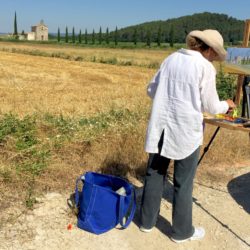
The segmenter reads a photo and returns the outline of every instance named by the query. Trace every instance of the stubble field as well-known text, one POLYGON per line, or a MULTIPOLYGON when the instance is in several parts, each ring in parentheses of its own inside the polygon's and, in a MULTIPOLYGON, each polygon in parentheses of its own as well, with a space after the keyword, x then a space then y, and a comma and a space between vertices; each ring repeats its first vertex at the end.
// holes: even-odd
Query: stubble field
MULTIPOLYGON (((2 207, 8 206, 4 194, 14 186, 19 185, 18 196, 26 201, 26 205, 32 207, 38 192, 47 191, 72 189, 76 177, 88 170, 95 170, 123 176, 134 176, 141 178, 146 168, 147 156, 143 149, 145 132, 149 114, 151 102, 146 93, 146 86, 158 68, 150 66, 159 64, 171 51, 157 50, 139 50, 88 48, 70 48, 61 46, 0 43, 0 86, 1 104, 0 108, 1 122, 0 175, 2 195, 2 207), (56 58, 52 56, 53 52, 69 56, 69 58, 56 58), (78 56, 85 59, 79 61, 71 59, 78 56), (32 55, 32 51, 39 51, 36 56, 32 55), (112 57, 115 63, 109 61, 112 57)), ((247 133, 221 129, 210 150, 204 159, 199 171, 199 178, 210 181, 229 180, 236 169, 249 165, 249 139, 247 133)), ((207 126, 205 132, 205 144, 207 143, 216 127, 207 126)))

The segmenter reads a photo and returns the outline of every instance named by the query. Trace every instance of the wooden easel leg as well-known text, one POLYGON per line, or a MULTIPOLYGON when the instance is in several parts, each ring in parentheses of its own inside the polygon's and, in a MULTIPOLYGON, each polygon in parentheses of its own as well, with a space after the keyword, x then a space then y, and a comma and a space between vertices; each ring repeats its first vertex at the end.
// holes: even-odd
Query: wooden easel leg
POLYGON ((237 88, 236 92, 235 101, 236 106, 239 106, 240 105, 242 90, 243 83, 244 79, 244 75, 239 75, 238 77, 237 88))

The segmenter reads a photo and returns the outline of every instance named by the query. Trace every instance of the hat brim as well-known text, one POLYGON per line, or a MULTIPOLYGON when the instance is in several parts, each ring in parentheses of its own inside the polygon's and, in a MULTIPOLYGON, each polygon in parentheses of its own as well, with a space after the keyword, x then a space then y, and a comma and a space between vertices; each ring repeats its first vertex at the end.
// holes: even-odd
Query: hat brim
POLYGON ((196 30, 197 31, 193 31, 188 34, 186 40, 188 45, 188 42, 191 37, 195 37, 199 39, 209 46, 210 47, 215 51, 217 55, 215 58, 216 61, 223 61, 226 59, 226 55, 227 53, 223 46, 220 44, 215 40, 211 39, 211 37, 210 37, 202 31, 196 30))

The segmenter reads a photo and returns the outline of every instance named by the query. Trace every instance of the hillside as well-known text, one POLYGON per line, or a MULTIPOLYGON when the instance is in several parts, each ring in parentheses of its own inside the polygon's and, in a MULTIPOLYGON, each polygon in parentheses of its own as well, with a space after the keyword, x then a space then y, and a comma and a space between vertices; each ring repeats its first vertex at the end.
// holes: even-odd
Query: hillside
POLYGON ((185 38, 186 34, 193 30, 197 29, 201 30, 206 29, 216 29, 220 31, 224 38, 225 42, 230 42, 234 43, 242 40, 243 33, 244 27, 244 21, 229 16, 224 14, 221 14, 205 12, 166 20, 164 21, 154 21, 136 25, 124 28, 119 30, 119 36, 121 41, 133 41, 135 33, 137 37, 138 41, 145 41, 149 30, 151 34, 151 40, 156 41, 158 36, 159 28, 161 33, 161 40, 169 43, 170 37, 171 27, 173 28, 174 36, 174 42, 178 42, 181 43, 185 42, 185 38))

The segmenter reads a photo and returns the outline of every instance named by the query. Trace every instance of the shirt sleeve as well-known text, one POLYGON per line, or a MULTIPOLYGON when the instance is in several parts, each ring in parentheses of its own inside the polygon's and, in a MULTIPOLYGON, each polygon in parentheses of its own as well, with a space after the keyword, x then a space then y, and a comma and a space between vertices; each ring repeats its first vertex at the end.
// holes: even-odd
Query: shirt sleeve
POLYGON ((213 114, 225 113, 228 111, 229 107, 226 101, 220 101, 219 98, 216 88, 216 74, 215 69, 212 69, 208 74, 203 77, 200 87, 201 99, 203 110, 205 112, 207 112, 213 114))
POLYGON ((155 94, 159 83, 161 72, 161 70, 158 70, 158 71, 155 75, 150 82, 147 87, 147 92, 148 96, 152 99, 154 99, 155 94))

